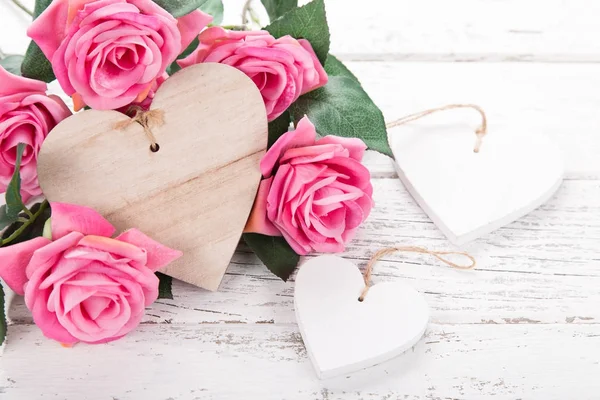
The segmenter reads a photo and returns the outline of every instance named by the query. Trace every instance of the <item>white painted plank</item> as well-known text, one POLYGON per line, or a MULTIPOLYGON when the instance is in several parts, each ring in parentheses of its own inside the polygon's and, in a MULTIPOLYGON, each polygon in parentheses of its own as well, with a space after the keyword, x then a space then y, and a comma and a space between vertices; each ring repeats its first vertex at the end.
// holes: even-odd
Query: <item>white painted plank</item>
MULTIPOLYGON (((375 59, 415 61, 505 61, 600 62, 600 43, 597 39, 600 29, 596 19, 600 13, 600 3, 594 0, 456 0, 452 1, 432 0, 372 0, 367 3, 361 0, 326 0, 326 8, 332 36, 332 51, 345 59, 375 59)), ((0 46, 7 52, 23 52, 27 44, 25 31, 29 18, 7 0, 0 2, 1 27, 0 46)), ((225 24, 239 24, 241 20, 240 14, 244 0, 225 0, 225 24)), ((258 0, 253 0, 263 22, 267 20, 258 0)), ((34 0, 23 0, 31 8, 34 0)))
MULTIPOLYGON (((567 178, 580 178, 597 177, 600 172, 600 114, 600 98, 595 94, 600 93, 600 77, 594 64, 454 63, 348 62, 348 66, 361 81, 365 89, 381 109, 388 121, 416 112, 452 103, 474 103, 479 105, 487 112, 489 125, 488 132, 494 134, 495 129, 513 129, 525 135, 530 131, 542 133, 554 139, 565 152, 567 178)), ((474 130, 481 121, 478 113, 469 109, 446 111, 412 123, 408 126, 395 128, 390 131, 390 135, 401 135, 404 130, 428 124, 463 124, 465 128, 474 130)), ((383 157, 369 156, 376 176, 395 176, 390 162, 383 157)))
POLYGON ((359 59, 389 59, 427 61, 431 60, 450 61, 531 61, 600 61, 600 43, 596 40, 598 29, 597 17, 600 13, 600 3, 593 0, 457 0, 450 1, 430 0, 372 0, 367 3, 357 0, 327 0, 328 14, 333 35, 332 49, 346 58, 359 59))
POLYGON ((221 399, 302 400, 460 399, 478 399, 492 396, 496 399, 596 399, 600 384, 597 378, 600 373, 600 325, 542 325, 532 326, 483 324, 475 325, 433 325, 419 344, 400 357, 372 369, 322 382, 316 379, 295 325, 249 326, 146 325, 124 339, 101 347, 80 345, 68 350, 44 338, 34 325, 20 326, 13 330, 19 339, 10 343, 2 360, 3 371, 0 375, 1 398, 34 400, 44 398, 75 400, 115 399, 120 400, 164 400, 221 399))
MULTIPOLYGON (((374 281, 403 280, 424 293, 432 309, 432 321, 438 323, 478 323, 489 320, 499 324, 524 323, 565 323, 584 324, 600 322, 600 261, 598 257, 598 243, 600 239, 600 183, 596 181, 567 180, 553 199, 536 211, 516 222, 464 247, 479 260, 478 271, 454 271, 430 257, 410 254, 387 257, 374 268, 374 281)), ((174 285, 175 300, 160 300, 150 308, 146 317, 146 322, 195 323, 293 323, 293 284, 283 282, 269 272, 243 245, 232 261, 219 292, 211 293, 179 282, 174 285)), ((374 181, 376 207, 356 238, 342 256, 364 266, 373 252, 384 246, 413 245, 442 250, 453 248, 415 203, 398 179, 379 179, 374 181)), ((18 324, 32 321, 21 301, 11 309, 11 316, 18 324)))

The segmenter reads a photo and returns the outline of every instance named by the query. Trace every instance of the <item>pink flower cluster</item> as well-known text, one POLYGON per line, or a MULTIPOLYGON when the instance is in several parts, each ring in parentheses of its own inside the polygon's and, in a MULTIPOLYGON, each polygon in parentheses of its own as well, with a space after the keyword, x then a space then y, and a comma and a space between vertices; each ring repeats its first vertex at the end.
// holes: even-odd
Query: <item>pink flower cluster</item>
POLYGON ((113 239, 114 227, 95 211, 89 208, 52 202, 51 233, 53 238, 40 237, 8 247, 0 248, 0 277, 18 294, 24 295, 26 304, 33 314, 34 321, 47 337, 65 344, 73 344, 79 342, 102 343, 118 339, 133 330, 141 321, 145 308, 155 301, 158 295, 158 279, 154 272, 181 256, 181 252, 166 247, 148 237, 136 229, 128 230, 113 239))
POLYGON ((296 40, 290 36, 286 36, 276 39, 265 31, 229 31, 219 27, 211 27, 202 32, 199 37, 200 44, 198 48, 186 58, 178 63, 183 67, 206 62, 214 62, 229 65, 238 69, 250 77, 258 87, 264 100, 269 121, 274 120, 290 107, 301 95, 325 85, 328 80, 327 75, 316 56, 310 43, 305 39, 296 40))
POLYGON ((20 77, 9 73, 0 66, 0 193, 5 192, 15 169, 17 146, 20 142, 26 145, 21 162, 21 193, 25 202, 31 198, 42 194, 37 177, 37 157, 42 144, 49 133, 59 122, 72 114, 62 100, 55 96, 46 96, 47 87, 45 83, 20 77))
POLYGON ((373 206, 372 195, 373 191, 368 169, 360 163, 367 147, 361 139, 329 136, 318 139, 314 125, 305 116, 298 124, 295 130, 285 133, 269 150, 261 162, 261 171, 265 179, 261 181, 257 197, 245 231, 274 236, 283 236, 297 254, 304 255, 313 252, 342 252, 347 244, 354 236, 358 227, 366 220, 373 206))
POLYGON ((177 20, 151 0, 54 0, 29 28, 28 33, 51 62, 55 74, 64 91, 72 96, 77 110, 87 105, 95 109, 112 110, 123 107, 133 102, 141 102, 146 98, 158 79, 164 74, 166 69, 213 18, 200 11, 195 11, 177 20))

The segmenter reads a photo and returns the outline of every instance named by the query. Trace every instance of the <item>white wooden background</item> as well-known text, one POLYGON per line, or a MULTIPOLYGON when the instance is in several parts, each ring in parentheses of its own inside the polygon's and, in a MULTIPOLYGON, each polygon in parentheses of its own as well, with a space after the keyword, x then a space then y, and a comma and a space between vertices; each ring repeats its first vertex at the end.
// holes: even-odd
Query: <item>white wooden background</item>
MULTIPOLYGON (((283 283, 269 273, 244 247, 236 253, 219 292, 213 294, 178 282, 174 285, 174 300, 161 300, 151 307, 141 327, 123 340, 100 346, 79 345, 67 350, 43 337, 18 299, 11 310, 10 341, 0 361, 0 399, 147 399, 151 400, 218 399, 318 399, 322 400, 443 399, 600 399, 600 114, 600 2, 594 0, 326 0, 332 32, 332 51, 348 63, 389 119, 447 103, 470 102, 480 104, 489 114, 490 126, 514 126, 548 134, 561 144, 566 156, 567 178, 553 200, 528 216, 465 247, 480 261, 477 272, 452 271, 423 256, 389 256, 375 268, 374 281, 405 280, 424 294, 432 309, 432 321, 423 340, 404 356, 373 369, 327 381, 316 380, 295 323, 293 307, 293 282, 283 283)), ((370 154, 368 163, 374 175, 376 209, 344 256, 362 265, 381 245, 408 244, 445 250, 452 247, 405 191, 387 158, 370 154)), ((5 0, 0 0, 0 46, 5 53, 22 52, 27 44, 24 34, 28 19, 5 0)), ((227 23, 238 23, 241 0, 225 0, 227 23)), ((437 118, 477 122, 476 113, 459 112, 437 118)))

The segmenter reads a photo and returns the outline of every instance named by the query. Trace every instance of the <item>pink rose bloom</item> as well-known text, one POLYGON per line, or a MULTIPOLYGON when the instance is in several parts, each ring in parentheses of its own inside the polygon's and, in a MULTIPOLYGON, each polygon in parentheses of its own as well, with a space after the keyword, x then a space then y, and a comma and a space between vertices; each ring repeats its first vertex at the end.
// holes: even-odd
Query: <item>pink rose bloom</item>
POLYGON ((54 0, 50 5, 33 23, 27 33, 35 41, 52 64, 55 74, 64 91, 73 97, 76 111, 86 105, 101 110, 117 109, 133 102, 143 101, 157 78, 163 75, 166 69, 213 18, 198 10, 177 20, 151 0, 54 0))
POLYGON ((297 254, 305 255, 311 252, 342 252, 348 242, 352 240, 358 227, 366 220, 373 206, 370 173, 361 161, 367 147, 361 139, 329 136, 316 140, 317 136, 314 125, 305 116, 298 124, 296 130, 285 133, 268 151, 259 165, 264 178, 261 182, 255 203, 245 231, 274 236, 283 236, 297 254))
POLYGON ((163 75, 156 79, 151 88, 146 98, 140 102, 135 102, 116 110, 131 117, 134 117, 136 113, 136 108, 142 109, 144 111, 148 111, 150 108, 153 100, 158 89, 170 76, 165 72, 163 75))
POLYGON ((21 77, 11 74, 0 66, 0 193, 5 192, 15 169, 17 146, 21 142, 26 145, 21 162, 21 195, 26 202, 32 197, 42 193, 38 183, 37 174, 37 157, 43 142, 50 131, 61 121, 72 114, 60 98, 46 95, 47 85, 42 82, 21 77))
POLYGON ((195 64, 207 62, 223 63, 234 67, 242 71, 252 79, 259 89, 264 100, 269 121, 276 119, 296 100, 303 94, 325 85, 328 79, 327 75, 316 56, 310 43, 304 39, 296 40, 290 36, 286 36, 276 39, 265 31, 229 31, 219 27, 210 27, 199 35, 200 46, 196 50, 183 60, 177 61, 180 66, 185 67, 195 64))
POLYGON ((181 252, 166 247, 148 237, 136 229, 129 230, 113 239, 114 227, 96 212, 90 208, 53 202, 51 221, 52 241, 43 236, 8 247, 0 248, 0 277, 17 293, 25 296, 25 303, 32 313, 34 321, 47 337, 65 344, 73 344, 80 341, 90 343, 104 343, 120 338, 135 328, 141 321, 145 308, 157 299, 159 281, 154 272, 181 256, 181 252))

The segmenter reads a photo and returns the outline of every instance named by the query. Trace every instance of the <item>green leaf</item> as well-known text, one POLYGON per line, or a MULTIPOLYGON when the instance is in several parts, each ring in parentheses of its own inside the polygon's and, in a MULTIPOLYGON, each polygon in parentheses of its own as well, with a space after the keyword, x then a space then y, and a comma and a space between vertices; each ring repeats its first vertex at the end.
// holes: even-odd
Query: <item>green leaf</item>
POLYGON ((0 205, 0 230, 2 230, 17 220, 17 218, 10 218, 6 213, 6 205, 2 205, 1 207, 0 205))
MULTIPOLYGON (((36 43, 31 41, 24 58, 21 67, 22 76, 29 78, 43 81, 48 83, 53 81, 56 79, 50 62, 36 43)), ((52 0, 36 0, 34 10, 34 20, 51 4, 52 0)))
MULTIPOLYGON (((38 237, 43 236, 45 224, 49 219, 51 215, 51 210, 47 206, 34 221, 29 223, 15 239, 5 245, 5 246, 14 245, 38 237)), ((1 237, 2 241, 8 238, 12 235, 24 225, 24 222, 18 221, 9 226, 3 233, 1 237)), ((43 203, 37 203, 31 207, 30 211, 36 216, 43 203)), ((19 217, 25 219, 29 216, 22 212, 19 217)))
POLYGON ((15 75, 21 75, 21 65, 23 61, 24 57, 20 55, 8 55, 8 56, 0 60, 0 65, 6 70, 11 73, 15 75))
POLYGON ((213 25, 220 25, 223 19, 224 12, 224 8, 222 0, 204 0, 203 4, 198 8, 202 11, 214 17, 211 23, 213 25))
POLYGON ((34 8, 33 14, 34 19, 40 16, 43 11, 51 4, 52 0, 36 0, 34 8))
POLYGON ((172 288, 172 278, 166 275, 156 271, 156 274, 159 279, 159 292, 158 299, 173 299, 172 288))
POLYGON ((358 78, 340 61, 336 57, 331 54, 329 54, 326 61, 325 65, 325 69, 329 77, 330 76, 342 76, 347 77, 359 82, 358 78))
POLYGON ((6 338, 7 328, 7 322, 5 310, 5 295, 4 290, 2 285, 0 283, 0 344, 1 346, 4 342, 6 338))
POLYGON ((171 14, 173 17, 178 18, 186 15, 200 8, 206 0, 153 0, 153 2, 157 4, 171 14))
POLYGON ((268 149, 285 133, 289 130, 291 121, 291 117, 290 112, 286 111, 273 121, 269 122, 268 127, 268 149))
POLYGON ((26 53, 21 68, 22 76, 32 79, 43 81, 47 83, 54 81, 56 78, 50 62, 36 43, 32 41, 29 46, 26 53))
POLYGON ((362 139, 370 149, 380 152, 393 158, 393 154, 388 142, 385 121, 382 113, 364 90, 355 76, 338 60, 330 55, 325 65, 329 78, 327 85, 302 96, 289 108, 293 120, 296 124, 304 115, 308 116, 319 134, 358 138, 362 139))
MULTIPOLYGON (((184 51, 184 52, 180 54, 177 58, 177 60, 183 59, 193 52, 198 46, 199 45, 199 41, 197 37, 196 37, 184 51)), ((173 62, 167 69, 167 74, 172 75, 182 69, 181 68, 176 62, 173 62)))
POLYGON ((7 188, 5 196, 6 200, 6 214, 9 219, 12 218, 16 219, 21 211, 25 210, 26 206, 23 202, 20 191, 21 190, 20 167, 22 157, 25 147, 24 143, 18 143, 15 166, 15 170, 7 188))
POLYGON ((273 273, 284 281, 288 280, 290 276, 297 267, 300 257, 290 246, 283 237, 268 236, 255 233, 244 233, 243 237, 246 243, 268 268, 273 273))
POLYGON ((304 38, 310 42, 320 62, 324 65, 329 51, 330 43, 330 34, 326 16, 324 0, 314 0, 302 7, 296 8, 288 12, 278 19, 274 21, 264 29, 277 38, 287 35, 289 35, 297 39, 304 38))
POLYGON ((261 1, 265 8, 271 21, 273 21, 282 16, 293 9, 298 7, 298 0, 261 0, 261 1))

